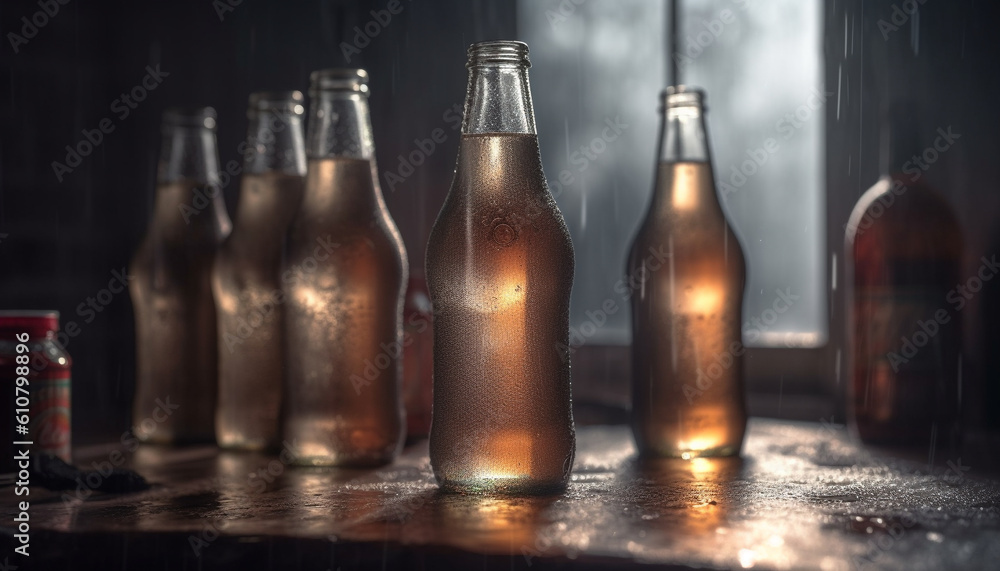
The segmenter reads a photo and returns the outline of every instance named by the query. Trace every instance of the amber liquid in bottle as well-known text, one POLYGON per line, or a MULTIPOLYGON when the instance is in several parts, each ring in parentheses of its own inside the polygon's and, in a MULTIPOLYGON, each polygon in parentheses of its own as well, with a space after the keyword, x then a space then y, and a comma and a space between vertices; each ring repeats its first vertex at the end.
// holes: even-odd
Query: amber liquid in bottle
POLYGON ((427 251, 427 274, 434 310, 434 398, 430 443, 431 465, 440 484, 447 490, 541 493, 565 487, 574 458, 575 440, 572 416, 569 360, 557 349, 568 345, 569 304, 574 268, 574 253, 567 227, 547 186, 542 169, 529 95, 522 98, 526 106, 504 109, 514 117, 484 130, 506 128, 508 132, 479 132, 477 110, 490 107, 490 98, 518 96, 490 86, 507 72, 521 94, 527 94, 527 47, 517 42, 486 42, 470 48, 470 89, 454 181, 431 234, 427 251), (492 59, 496 53, 510 55, 521 66, 495 72, 492 59))
POLYGON ((302 94, 298 92, 258 92, 250 96, 248 143, 251 150, 245 158, 238 209, 233 231, 220 248, 213 270, 213 287, 219 324, 219 400, 216 415, 216 438, 221 447, 245 449, 275 449, 280 443, 280 416, 284 371, 284 302, 279 275, 284 243, 290 222, 298 207, 304 190, 306 164, 301 120, 302 94))
POLYGON ((313 74, 314 110, 309 126, 308 169, 305 196, 290 229, 284 278, 287 309, 286 330, 289 355, 284 428, 285 437, 296 450, 298 463, 313 465, 368 466, 390 462, 402 446, 405 427, 401 395, 402 313, 407 271, 406 251, 377 186, 366 92, 367 74, 362 70, 325 70, 313 74))
POLYGON ((853 290, 849 331, 853 338, 849 406, 853 429, 862 441, 876 444, 912 446, 922 449, 939 445, 957 447, 960 436, 958 418, 961 337, 961 315, 947 293, 960 282, 959 271, 963 245, 961 231, 950 206, 939 194, 908 176, 900 174, 884 177, 861 197, 848 222, 846 248, 853 290))
POLYGON ((135 311, 137 374, 133 413, 134 433, 140 441, 167 443, 210 441, 214 438, 217 362, 216 317, 211 288, 211 269, 217 247, 229 232, 230 222, 219 193, 201 203, 195 193, 207 196, 206 183, 215 182, 218 162, 215 148, 214 111, 207 109, 191 113, 169 111, 164 119, 164 142, 153 219, 131 263, 129 289, 135 311), (194 206, 198 211, 184 210, 182 206, 194 206))
POLYGON ((746 424, 742 370, 741 312, 745 278, 745 263, 740 244, 726 220, 717 196, 703 123, 700 92, 671 87, 666 96, 664 137, 651 207, 634 240, 628 260, 627 272, 639 286, 632 294, 633 345, 633 431, 641 454, 652 457, 691 457, 735 455, 740 451, 746 424))

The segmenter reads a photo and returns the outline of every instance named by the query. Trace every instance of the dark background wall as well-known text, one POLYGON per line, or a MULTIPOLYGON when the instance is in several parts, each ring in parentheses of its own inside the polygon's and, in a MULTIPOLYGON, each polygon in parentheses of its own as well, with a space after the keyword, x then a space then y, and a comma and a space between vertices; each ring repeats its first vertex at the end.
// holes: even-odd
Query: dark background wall
MULTIPOLYGON (((968 0, 919 2, 919 16, 907 15, 903 1, 827 0, 826 5, 826 90, 837 93, 839 104, 826 107, 827 196, 830 209, 828 235, 831 250, 838 251, 838 273, 843 276, 844 225, 856 201, 881 175, 879 136, 886 104, 890 104, 889 127, 900 146, 917 154, 933 144, 939 127, 962 135, 926 172, 922 180, 948 200, 964 233, 965 251, 960 273, 963 281, 976 275, 982 257, 1000 256, 1000 189, 995 171, 1000 145, 995 131, 1000 124, 1000 108, 996 105, 1000 86, 1000 69, 995 24, 1000 13, 1000 4, 968 0)), ((962 377, 963 403, 974 446, 986 447, 981 428, 998 426, 1000 367, 1000 279, 989 281, 961 312, 964 330, 962 377)), ((831 299, 831 332, 842 339, 846 334, 844 287, 838 289, 831 299)), ((905 165, 894 157, 888 167, 897 174, 905 165)), ((838 388, 842 391, 849 376, 843 367, 838 388)))
MULTIPOLYGON (((423 3, 398 0, 400 11, 357 53, 344 54, 340 42, 354 43, 355 29, 373 21, 372 10, 385 11, 389 0, 364 2, 336 1, 262 2, 163 0, 137 2, 70 0, 57 13, 15 52, 6 35, 21 32, 22 20, 41 10, 37 2, 4 2, 0 7, 0 125, 0 232, 0 307, 59 309, 64 325, 75 320, 80 332, 66 346, 73 357, 74 440, 77 444, 120 434, 127 426, 134 380, 133 318, 128 293, 118 293, 99 311, 77 306, 96 296, 128 262, 152 212, 161 111, 172 105, 211 105, 217 109, 220 161, 240 160, 236 149, 245 136, 247 95, 253 90, 307 89, 309 72, 326 67, 366 67, 371 73, 371 104, 380 173, 399 168, 397 156, 416 150, 414 139, 427 139, 435 128, 444 128, 449 138, 392 192, 381 177, 389 207, 404 236, 414 271, 421 271, 425 239, 449 184, 457 149, 457 134, 443 118, 445 111, 464 101, 466 48, 474 41, 514 37, 514 2, 449 0, 423 3), (66 145, 75 146, 106 117, 115 129, 60 183, 50 163, 66 161, 66 145), (170 74, 122 120, 111 104, 142 81, 148 65, 170 74)), ((236 203, 238 180, 224 190, 231 213, 236 203)))

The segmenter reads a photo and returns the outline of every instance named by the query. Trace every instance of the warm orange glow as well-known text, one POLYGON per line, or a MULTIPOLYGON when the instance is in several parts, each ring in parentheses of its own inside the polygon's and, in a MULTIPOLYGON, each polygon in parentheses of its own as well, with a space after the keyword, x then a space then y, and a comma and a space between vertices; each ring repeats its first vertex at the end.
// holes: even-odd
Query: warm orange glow
POLYGON ((682 459, 688 459, 697 458, 703 452, 714 448, 719 445, 719 438, 707 438, 703 436, 691 440, 678 442, 678 449, 683 450, 682 459))
POLYGON ((532 438, 530 434, 524 431, 507 430, 497 432, 490 443, 483 462, 483 477, 493 479, 525 478, 531 476, 532 460, 532 438))
POLYGON ((691 288, 691 291, 686 291, 683 299, 685 313, 700 315, 709 315, 721 311, 724 300, 723 289, 715 284, 700 284, 691 288))
POLYGON ((514 309, 519 305, 523 305, 525 298, 523 271, 516 280, 508 280, 502 288, 498 296, 498 310, 503 311, 510 309, 514 309))
POLYGON ((327 300, 317 291, 313 288, 305 285, 301 285, 294 289, 292 294, 296 302, 301 306, 307 308, 311 311, 318 314, 322 314, 328 312, 328 307, 327 300))
POLYGON ((681 439, 677 444, 677 448, 681 453, 682 459, 694 459, 709 453, 714 453, 727 442, 730 419, 726 418, 726 408, 719 406, 694 406, 685 417, 680 428, 681 439))
POLYGON ((675 171, 675 177, 672 189, 672 204, 675 209, 681 211, 688 211, 697 209, 699 205, 699 188, 700 184, 695 175, 694 169, 684 168, 680 168, 675 171))

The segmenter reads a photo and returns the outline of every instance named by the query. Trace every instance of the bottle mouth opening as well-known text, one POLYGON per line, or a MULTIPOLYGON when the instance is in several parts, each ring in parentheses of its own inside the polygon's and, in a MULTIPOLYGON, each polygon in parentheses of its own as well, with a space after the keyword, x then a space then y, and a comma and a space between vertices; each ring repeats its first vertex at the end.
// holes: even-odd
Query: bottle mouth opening
POLYGON ((248 114, 252 115, 256 113, 269 111, 286 112, 298 115, 303 114, 305 110, 303 105, 304 99, 302 92, 295 90, 290 91, 264 91, 251 93, 249 97, 248 108, 248 114))
POLYGON ((498 64, 520 65, 526 67, 530 67, 529 52, 527 44, 519 41, 496 40, 473 43, 468 49, 468 59, 466 67, 470 68, 481 65, 498 64))
POLYGON ((217 117, 216 110, 212 107, 171 107, 164 111, 162 118, 162 125, 164 128, 175 127, 181 127, 202 128, 212 130, 216 129, 217 117))
POLYGON ((369 93, 369 76, 367 71, 363 69, 341 68, 332 68, 312 72, 310 76, 311 83, 310 88, 310 94, 328 91, 340 91, 355 92, 365 94, 369 93))
POLYGON ((674 85, 666 88, 661 94, 662 105, 663 109, 695 106, 705 108, 706 94, 704 90, 697 87, 682 85, 674 85))

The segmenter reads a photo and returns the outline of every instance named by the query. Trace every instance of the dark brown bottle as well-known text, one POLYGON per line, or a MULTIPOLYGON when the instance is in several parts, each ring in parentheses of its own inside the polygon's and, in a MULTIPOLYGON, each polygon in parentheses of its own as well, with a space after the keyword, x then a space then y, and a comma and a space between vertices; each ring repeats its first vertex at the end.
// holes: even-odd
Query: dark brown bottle
POLYGON ((430 443, 431 464, 438 481, 445 489, 539 493, 564 487, 569 477, 575 450, 568 357, 558 349, 568 345, 570 296, 574 269, 574 250, 565 222, 547 186, 541 164, 527 76, 528 47, 520 42, 497 41, 474 44, 469 51, 469 84, 457 166, 452 186, 432 231, 427 248, 427 274, 434 311, 434 399, 430 443))
POLYGON ((703 92, 681 86, 669 87, 663 95, 664 117, 655 187, 650 207, 631 247, 627 268, 632 283, 641 284, 631 296, 633 326, 633 430, 639 450, 645 456, 689 457, 738 455, 744 437, 746 422, 742 368, 741 314, 746 272, 743 251, 723 212, 716 192, 703 110, 703 92))
POLYGON ((363 69, 333 69, 313 72, 311 90, 312 104, 307 136, 307 180, 304 198, 290 228, 282 277, 285 292, 288 359, 284 437, 298 449, 296 463, 310 465, 365 466, 389 463, 401 448, 405 430, 401 386, 403 304, 408 264, 402 240, 386 207, 376 177, 374 148, 368 102, 368 75, 363 69))
POLYGON ((250 95, 248 115, 250 121, 242 175, 240 197, 233 231, 220 248, 213 269, 213 289, 218 317, 219 377, 219 399, 216 414, 216 440, 221 447, 248 449, 274 449, 280 444, 280 425, 279 420, 284 372, 284 302, 279 275, 285 237, 292 217, 298 208, 304 190, 306 165, 302 124, 303 98, 299 91, 289 92, 261 92, 250 95))
POLYGON ((232 228, 220 191, 215 130, 215 112, 211 107, 191 110, 169 109, 163 117, 163 136, 154 211, 148 230, 131 263, 129 289, 135 311, 137 372, 133 414, 135 436, 142 441, 168 443, 210 441, 214 438, 217 366, 216 316, 211 289, 211 269, 216 250, 232 228))
MULTIPOLYGON (((888 173, 890 164, 903 171, 884 175, 861 196, 847 223, 845 249, 847 256, 848 283, 851 288, 848 329, 851 340, 848 404, 852 430, 865 443, 910 446, 923 450, 944 447, 954 451, 959 444, 959 383, 961 352, 961 300, 955 296, 963 248, 962 232, 950 206, 944 198, 924 184, 919 153, 908 151, 922 147, 908 131, 914 117, 896 108, 893 126, 905 132, 891 133, 888 124, 883 125, 883 170, 888 173)), ((931 133, 925 146, 946 144, 938 133, 931 133)))

